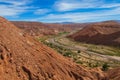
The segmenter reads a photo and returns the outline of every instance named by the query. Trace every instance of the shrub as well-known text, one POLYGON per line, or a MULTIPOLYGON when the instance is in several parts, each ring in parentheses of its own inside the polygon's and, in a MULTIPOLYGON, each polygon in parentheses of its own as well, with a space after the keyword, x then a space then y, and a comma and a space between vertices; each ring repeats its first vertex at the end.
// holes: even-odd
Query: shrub
POLYGON ((82 64, 84 63, 82 61, 78 61, 75 63, 82 64))
POLYGON ((110 66, 106 63, 104 63, 102 67, 103 72, 104 71, 107 71, 108 70, 110 66))
POLYGON ((70 57, 72 54, 72 52, 67 52, 62 56, 65 56, 70 57))
POLYGON ((77 53, 81 53, 80 49, 79 51, 78 49, 77 53))

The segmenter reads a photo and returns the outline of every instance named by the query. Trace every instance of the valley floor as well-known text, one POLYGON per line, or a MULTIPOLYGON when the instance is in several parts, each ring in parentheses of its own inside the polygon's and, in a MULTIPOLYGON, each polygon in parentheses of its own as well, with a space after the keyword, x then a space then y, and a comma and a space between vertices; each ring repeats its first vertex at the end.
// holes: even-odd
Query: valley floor
POLYGON ((66 56, 72 58, 75 62, 83 65, 89 67, 101 67, 106 63, 111 67, 119 67, 120 65, 120 49, 118 48, 111 47, 107 46, 99 45, 88 44, 79 42, 76 42, 70 39, 69 39, 65 37, 69 34, 67 33, 68 34, 64 34, 54 37, 45 39, 43 42, 47 45, 51 47, 56 50, 64 56, 66 56))

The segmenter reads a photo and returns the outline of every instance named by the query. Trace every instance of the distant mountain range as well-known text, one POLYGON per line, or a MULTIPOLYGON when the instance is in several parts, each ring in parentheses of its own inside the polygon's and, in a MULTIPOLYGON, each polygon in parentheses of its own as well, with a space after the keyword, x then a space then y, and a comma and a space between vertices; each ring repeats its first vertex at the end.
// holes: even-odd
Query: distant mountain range
POLYGON ((73 22, 62 22, 59 24, 76 24, 73 22))
MULTIPOLYGON (((76 23, 76 22, 60 22, 60 23, 59 22, 54 24, 81 24, 80 22, 78 22, 76 23)), ((107 20, 107 21, 101 21, 101 22, 120 22, 120 20, 107 20)), ((85 23, 99 23, 99 22, 85 22, 85 23)), ((82 24, 84 24, 82 23, 82 24)))

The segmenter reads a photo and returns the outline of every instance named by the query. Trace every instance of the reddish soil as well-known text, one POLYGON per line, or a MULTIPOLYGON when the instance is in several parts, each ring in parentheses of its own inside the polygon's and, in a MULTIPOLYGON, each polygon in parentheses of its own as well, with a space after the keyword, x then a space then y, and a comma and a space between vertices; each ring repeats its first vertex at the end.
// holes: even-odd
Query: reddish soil
POLYGON ((67 37, 70 37, 77 41, 88 43, 97 44, 106 45, 119 46, 120 44, 120 23, 115 22, 111 21, 107 21, 109 22, 96 23, 89 25, 83 29, 74 34, 73 34, 67 37))
POLYGON ((54 35, 58 33, 59 32, 55 30, 42 23, 38 22, 31 22, 17 21, 12 21, 13 24, 16 25, 16 26, 24 31, 24 33, 27 33, 32 36, 39 36, 50 35, 54 35))
POLYGON ((120 68, 114 68, 116 69, 112 69, 108 71, 107 70, 107 74, 110 75, 108 77, 112 80, 119 80, 120 78, 120 68))
POLYGON ((29 35, 36 36, 52 35, 55 35, 61 32, 71 32, 72 30, 76 30, 76 29, 84 27, 86 24, 56 24, 58 23, 54 24, 52 24, 37 22, 32 22, 18 21, 13 21, 11 22, 19 28, 23 29, 25 33, 29 33, 29 35))

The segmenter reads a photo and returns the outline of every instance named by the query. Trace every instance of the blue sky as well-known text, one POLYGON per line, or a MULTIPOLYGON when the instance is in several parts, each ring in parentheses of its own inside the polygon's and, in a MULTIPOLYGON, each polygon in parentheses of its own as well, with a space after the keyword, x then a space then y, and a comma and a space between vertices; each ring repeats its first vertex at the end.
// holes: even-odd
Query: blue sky
POLYGON ((120 20, 120 0, 0 0, 0 16, 2 16, 8 19, 8 20, 27 21, 35 21, 51 23, 60 22, 81 22, 79 23, 88 22, 93 22, 109 20, 120 20))

